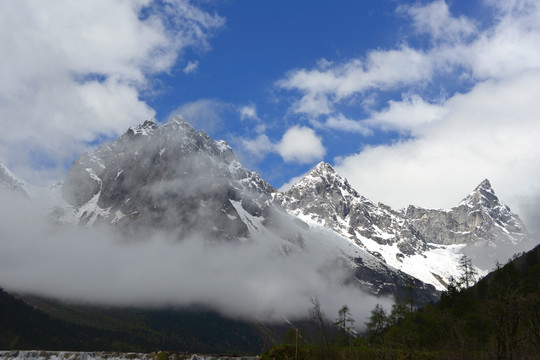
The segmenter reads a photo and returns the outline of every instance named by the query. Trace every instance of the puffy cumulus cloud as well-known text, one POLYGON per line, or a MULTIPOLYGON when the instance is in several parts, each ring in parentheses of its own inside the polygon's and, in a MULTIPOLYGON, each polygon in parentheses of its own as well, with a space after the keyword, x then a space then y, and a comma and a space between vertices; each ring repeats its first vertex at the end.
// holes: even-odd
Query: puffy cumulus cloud
POLYGON ((325 155, 326 151, 325 147, 323 146, 321 137, 317 135, 313 129, 299 126, 295 126, 287 130, 287 131, 276 145, 276 152, 287 162, 309 163, 320 159, 325 155))
MULTIPOLYGON (((357 154, 338 159, 336 169, 343 175, 363 194, 377 201, 381 201, 396 207, 404 207, 411 203, 429 207, 450 207, 455 205, 485 178, 489 179, 500 199, 526 218, 532 217, 527 213, 532 208, 530 201, 538 197, 540 166, 540 150, 537 145, 540 134, 540 122, 537 115, 540 110, 539 97, 540 70, 529 70, 518 77, 501 80, 491 80, 478 84, 467 94, 456 94, 440 105, 441 110, 437 119, 415 128, 415 137, 394 144, 369 147, 357 154)), ((421 108, 425 105, 418 102, 417 107, 421 108)))
POLYGON ((294 162, 303 164, 313 162, 322 159, 326 153, 326 149, 322 143, 322 138, 311 128, 300 126, 293 126, 287 130, 279 141, 273 142, 266 134, 262 133, 251 139, 239 139, 240 151, 248 153, 261 159, 270 153, 277 153, 282 157, 285 162, 294 162))
POLYGON ((457 48, 456 54, 460 57, 463 64, 471 69, 473 76, 480 79, 501 78, 519 75, 523 70, 537 68, 540 58, 540 15, 540 4, 536 3, 530 12, 517 14, 510 12, 502 15, 498 23, 492 28, 480 34, 478 38, 470 45, 457 48))
POLYGON ((465 40, 477 32, 476 26, 472 20, 464 16, 461 16, 457 18, 452 16, 449 10, 448 5, 444 0, 439 0, 425 5, 418 4, 407 6, 402 6, 398 8, 398 12, 402 12, 408 14, 413 21, 413 25, 417 32, 429 34, 433 41, 458 42, 465 40))
POLYGON ((104 0, 75 2, 59 0, 45 3, 28 1, 2 2, 0 15, 0 118, 11 122, 0 135, 0 158, 20 173, 34 173, 28 166, 38 166, 31 161, 35 153, 46 153, 49 159, 48 167, 61 166, 90 144, 104 137, 114 137, 131 125, 154 116, 154 112, 141 98, 141 91, 148 91, 149 76, 170 70, 183 50, 189 46, 207 49, 209 36, 225 22, 221 17, 209 14, 183 0, 159 2, 136 0, 128 1, 104 0))
MULTIPOLYGON (((393 49, 383 49, 373 50, 362 56, 340 63, 329 62, 325 59, 319 61, 314 69, 296 69, 288 72, 284 78, 276 82, 276 86, 296 94, 290 109, 294 113, 329 119, 327 123, 330 127, 359 132, 359 126, 340 126, 345 123, 341 108, 350 107, 352 97, 363 103, 372 102, 376 94, 390 94, 389 107, 396 107, 392 93, 402 93, 405 97, 415 86, 420 97, 423 91, 436 83, 446 95, 444 88, 448 83, 460 87, 463 83, 472 84, 490 79, 500 79, 510 76, 517 76, 522 71, 535 68, 540 61, 540 8, 535 1, 518 1, 503 7, 487 2, 497 9, 489 9, 498 14, 489 26, 481 31, 476 27, 474 21, 464 16, 453 17, 446 1, 439 0, 423 5, 398 6, 398 13, 408 16, 415 31, 428 35, 434 40, 430 47, 416 48, 402 42, 393 49)), ((428 95, 424 102, 433 103, 439 100, 428 95)), ((365 125, 373 127, 385 123, 373 121, 365 125)))
POLYGON ((260 159, 264 158, 267 154, 275 150, 275 146, 268 137, 268 136, 264 134, 259 134, 256 138, 252 139, 241 139, 243 149, 260 159))

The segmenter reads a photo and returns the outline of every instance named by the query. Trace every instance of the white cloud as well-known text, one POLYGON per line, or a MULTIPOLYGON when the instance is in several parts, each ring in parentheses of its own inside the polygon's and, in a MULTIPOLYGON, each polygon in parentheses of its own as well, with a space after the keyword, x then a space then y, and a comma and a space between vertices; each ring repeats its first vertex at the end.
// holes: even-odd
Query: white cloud
MULTIPOLYGON (((463 16, 453 17, 446 2, 439 0, 426 5, 400 6, 397 11, 411 16, 412 24, 416 31, 429 34, 434 41, 430 47, 423 49, 415 48, 403 43, 390 50, 379 49, 368 52, 367 56, 354 58, 338 64, 322 59, 314 69, 296 69, 287 73, 284 78, 276 82, 277 87, 294 92, 299 95, 291 104, 292 113, 305 114, 311 117, 328 117, 328 126, 341 127, 345 117, 341 111, 342 107, 350 106, 352 97, 358 97, 361 103, 372 101, 375 94, 404 91, 406 96, 413 86, 418 94, 436 78, 450 75, 458 85, 462 80, 474 82, 517 75, 523 70, 535 68, 540 62, 540 10, 539 4, 528 1, 514 2, 512 7, 499 9, 499 16, 490 27, 480 32, 472 20, 463 16)), ((358 132, 359 126, 342 126, 342 128, 358 132)), ((390 100, 388 104, 391 111, 389 115, 394 111, 395 101, 390 100)), ((364 126, 384 123, 383 118, 364 126)), ((439 99, 422 100, 427 104, 439 99)))
POLYGON ((272 142, 266 134, 260 134, 256 137, 252 139, 238 139, 243 151, 260 159, 271 153, 276 153, 280 155, 285 162, 292 162, 304 164, 313 162, 322 159, 326 152, 326 148, 323 146, 321 137, 317 135, 313 129, 307 127, 297 126, 293 126, 286 131, 278 142, 272 142))
POLYGON ((242 120, 247 119, 259 120, 257 113, 256 106, 252 104, 250 105, 246 105, 239 107, 238 111, 239 111, 242 120))
POLYGON ((395 130, 403 132, 414 132, 414 130, 426 125, 440 117, 444 111, 443 107, 437 104, 432 104, 425 101, 418 95, 408 95, 401 101, 390 100, 387 107, 381 110, 372 113, 369 119, 358 123, 359 125, 369 129, 374 127, 386 130, 395 130))
POLYGON ((324 67, 312 70, 299 69, 291 72, 283 79, 279 80, 276 84, 280 87, 289 90, 296 90, 302 94, 301 98, 295 102, 292 109, 296 113, 303 113, 313 116, 318 116, 328 114, 334 111, 334 106, 343 100, 359 93, 374 89, 389 89, 423 80, 431 76, 433 69, 433 62, 422 52, 406 46, 402 46, 397 49, 384 51, 380 50, 370 52, 366 59, 354 59, 342 64, 330 67, 327 63, 324 67))
POLYGON ((430 35, 434 41, 440 40, 447 42, 456 42, 465 40, 478 31, 473 21, 463 16, 456 18, 451 16, 447 3, 443 0, 438 0, 423 6, 419 4, 409 6, 405 6, 398 8, 398 12, 405 12, 412 18, 415 29, 420 33, 426 33, 430 35))
POLYGON ((287 130, 280 142, 276 144, 276 150, 283 158, 285 162, 309 163, 320 159, 325 155, 326 151, 322 143, 321 137, 317 135, 313 129, 305 127, 295 126, 287 130))
POLYGON ((190 74, 195 72, 198 68, 199 62, 197 61, 189 61, 187 65, 184 67, 183 72, 186 74, 190 74))
POLYGON ((148 77, 171 69, 178 57, 187 46, 208 49, 208 37, 225 22, 219 16, 207 14, 184 0, 163 2, 105 0, 74 2, 65 0, 44 3, 29 1, 2 2, 0 14, 0 118, 11 123, 0 133, 0 158, 7 160, 9 167, 21 169, 24 173, 33 173, 31 157, 36 153, 46 153, 51 167, 60 167, 95 141, 104 137, 115 137, 132 125, 154 116, 154 111, 140 98, 141 92, 148 90, 148 77))
POLYGON ((410 138, 389 144, 367 147, 357 154, 337 158, 337 168, 362 194, 395 207, 402 207, 412 203, 424 206, 439 207, 452 207, 485 178, 489 178, 500 198, 526 219, 538 219, 538 213, 530 210, 540 207, 540 152, 535 144, 540 138, 539 103, 540 65, 540 4, 536 1, 484 1, 485 12, 496 15, 483 28, 477 27, 475 21, 463 16, 453 16, 446 2, 438 0, 427 4, 400 7, 398 12, 410 15, 415 32, 429 35, 432 41, 427 47, 420 48, 404 43, 391 50, 380 49, 339 64, 327 62, 315 69, 297 69, 288 73, 277 85, 296 94, 291 103, 291 111, 317 118, 322 130, 329 128, 369 135, 369 130, 392 130, 408 134, 410 138), (354 114, 355 105, 368 103, 368 108, 361 108, 358 120, 352 120, 343 114, 354 114), (378 99, 384 99, 385 105, 376 104, 378 99))
POLYGON ((343 114, 336 114, 338 115, 328 117, 324 125, 324 126, 329 128, 334 129, 340 130, 348 132, 356 132, 361 134, 365 136, 371 135, 372 133, 371 129, 367 126, 365 122, 361 121, 357 121, 346 118, 343 114))
MULTIPOLYGON (((283 243, 277 234, 269 231, 247 243, 207 241, 195 235, 180 241, 171 234, 154 233, 132 234, 128 241, 112 229, 104 227, 57 227, 30 203, 0 191, 0 226, 2 233, 0 240, 0 286, 10 291, 40 295, 66 301, 105 305, 153 307, 173 306, 177 307, 204 306, 230 317, 262 321, 278 321, 299 319, 307 315, 310 297, 320 297, 324 311, 335 316, 343 304, 349 304, 359 327, 377 302, 392 303, 389 299, 371 296, 345 281, 351 278, 351 272, 336 261, 341 254, 313 234, 303 233, 306 241, 299 252, 293 246, 285 256, 280 248, 283 243)), ((291 224, 285 221, 285 232, 291 231, 291 224)))
POLYGON ((259 134, 256 138, 252 139, 242 139, 242 146, 246 151, 260 159, 264 158, 267 154, 275 150, 275 146, 268 137, 268 136, 264 134, 259 134))
POLYGON ((470 66, 475 76, 482 79, 489 78, 502 78, 517 75, 522 71, 526 69, 536 68, 540 62, 540 8, 538 4, 534 12, 520 16, 519 18, 509 15, 505 17, 490 31, 484 33, 469 47, 462 52, 466 65, 470 66))
MULTIPOLYGON (((339 159, 336 169, 366 196, 376 201, 381 201, 395 207, 402 207, 412 204, 430 207, 452 207, 486 177, 490 180, 497 194, 516 211, 527 210, 521 203, 524 197, 534 197, 540 185, 540 149, 537 145, 540 134, 540 122, 537 115, 540 111, 540 104, 537 100, 540 96, 540 70, 531 70, 516 78, 487 81, 476 86, 468 93, 455 95, 442 104, 440 115, 436 120, 416 128, 414 138, 394 144, 370 147, 357 154, 339 159)), ((418 103, 420 110, 425 105, 418 103)))

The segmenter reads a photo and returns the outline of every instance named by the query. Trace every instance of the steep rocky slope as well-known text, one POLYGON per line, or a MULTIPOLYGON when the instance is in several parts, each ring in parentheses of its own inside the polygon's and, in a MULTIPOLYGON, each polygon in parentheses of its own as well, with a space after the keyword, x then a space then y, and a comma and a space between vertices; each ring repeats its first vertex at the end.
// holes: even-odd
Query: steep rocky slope
POLYGON ((77 222, 81 224, 112 223, 127 227, 173 229, 180 232, 180 237, 195 233, 211 238, 241 239, 249 236, 247 227, 242 221, 231 201, 239 201, 243 209, 253 215, 260 213, 269 194, 276 191, 255 173, 243 168, 228 145, 223 141, 214 141, 203 132, 199 133, 180 116, 161 126, 152 121, 147 121, 138 127, 130 129, 116 141, 102 146, 92 153, 84 154, 73 165, 63 186, 63 198, 73 206, 73 211, 65 213, 62 217, 63 221, 77 222))
POLYGON ((484 243, 490 245, 505 243, 517 244, 527 239, 528 235, 527 230, 519 217, 511 211, 509 207, 501 203, 492 188, 490 182, 486 179, 476 187, 474 191, 461 201, 457 206, 447 210, 425 209, 414 206, 409 206, 404 215, 409 218, 421 235, 432 243, 447 245, 454 244, 463 244, 484 243))
MULTIPOLYGON (((180 116, 161 126, 151 120, 129 130, 117 140, 79 158, 73 165, 63 185, 63 196, 71 206, 55 213, 60 221, 89 226, 95 224, 111 224, 129 233, 158 230, 176 234, 177 239, 181 240, 188 236, 196 236, 208 241, 266 242, 284 255, 292 251, 303 251, 313 249, 328 256, 335 265, 348 268, 357 276, 350 279, 372 293, 389 295, 404 292, 409 276, 388 264, 374 252, 369 252, 357 243, 352 243, 334 230, 318 224, 308 224, 293 214, 287 213, 280 203, 271 200, 277 192, 257 174, 242 167, 231 149, 225 142, 212 140, 203 132, 198 132, 180 116)), ((414 280, 424 302, 437 296, 435 288, 414 280)), ((307 199, 306 203, 321 203, 320 199, 307 199)), ((375 229, 366 227, 363 231, 367 234, 375 229)), ((380 221, 387 220, 381 215, 380 221)))
MULTIPOLYGON (((527 230, 517 215, 512 213, 510 209, 499 201, 489 183, 486 179, 456 207, 449 209, 426 209, 410 205, 406 210, 396 211, 381 203, 376 204, 360 195, 329 164, 320 163, 284 193, 274 195, 274 201, 285 208, 290 213, 309 223, 327 227, 335 231, 355 244, 376 256, 389 265, 442 290, 451 276, 455 278, 459 277, 459 259, 463 253, 473 254, 477 265, 494 265, 494 257, 497 250, 504 249, 505 253, 512 249, 518 251, 533 245, 527 230), (482 251, 477 249, 484 249, 488 245, 488 250, 482 251)), ((490 267, 477 268, 481 276, 490 267)))
POLYGON ((26 197, 28 196, 24 188, 24 182, 16 177, 15 175, 4 166, 0 163, 0 191, 6 191, 17 194, 22 195, 26 197))

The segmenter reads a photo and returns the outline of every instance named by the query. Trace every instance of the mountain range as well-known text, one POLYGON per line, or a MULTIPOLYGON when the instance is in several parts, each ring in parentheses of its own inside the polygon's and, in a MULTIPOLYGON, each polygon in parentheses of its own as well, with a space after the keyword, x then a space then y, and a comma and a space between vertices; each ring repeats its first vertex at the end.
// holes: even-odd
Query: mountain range
MULTIPOLYGON (((243 167, 226 141, 214 141, 203 131, 198 132, 179 115, 161 126, 150 120, 128 130, 116 140, 81 156, 72 166, 61 188, 61 198, 50 213, 57 223, 83 226, 110 225, 123 234, 143 234, 161 230, 173 235, 178 242, 193 236, 207 242, 264 243, 274 247, 281 257, 313 247, 322 249, 335 259, 336 263, 350 270, 351 275, 348 281, 376 295, 404 295, 412 285, 416 290, 419 303, 435 300, 440 291, 445 289, 450 278, 456 279, 460 276, 459 261, 463 253, 470 256, 480 275, 484 275, 503 250, 517 252, 534 247, 534 242, 520 218, 498 199, 488 180, 483 181, 455 207, 448 209, 427 209, 411 205, 405 209, 396 210, 363 197, 327 163, 322 162, 317 165, 287 191, 279 192, 256 173, 243 167)), ((11 191, 28 196, 23 183, 4 167, 0 167, 0 184, 11 191)))

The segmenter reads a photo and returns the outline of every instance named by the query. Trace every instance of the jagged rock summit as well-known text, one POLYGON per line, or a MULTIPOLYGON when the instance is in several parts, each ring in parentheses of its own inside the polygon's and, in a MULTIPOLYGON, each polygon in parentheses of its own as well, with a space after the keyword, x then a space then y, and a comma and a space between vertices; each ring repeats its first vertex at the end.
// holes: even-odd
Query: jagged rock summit
POLYGON ((99 147, 96 151, 82 155, 73 165, 63 185, 63 198, 73 206, 73 212, 64 214, 63 220, 85 224, 92 224, 98 222, 128 226, 177 230, 184 236, 195 232, 213 238, 246 238, 249 230, 241 220, 233 201, 239 202, 249 213, 260 213, 265 201, 275 190, 255 173, 243 168, 229 146, 223 141, 214 141, 204 131, 198 132, 179 115, 160 127, 153 121, 146 121, 138 127, 128 129, 117 141, 99 147))
POLYGON ((307 222, 330 228, 383 261, 387 264, 436 287, 443 290, 446 285, 446 280, 451 276, 457 279, 459 257, 464 253, 487 246, 490 251, 475 251, 474 255, 482 266, 496 259, 498 249, 508 252, 508 244, 515 246, 516 251, 524 249, 516 245, 531 245, 528 232, 518 216, 512 213, 510 209, 499 201, 488 180, 484 180, 478 187, 454 208, 448 209, 426 209, 411 205, 405 210, 396 211, 381 203, 376 204, 360 195, 329 164, 320 163, 284 193, 275 195, 275 201, 289 212, 307 222))
POLYGON ((331 228, 365 248, 362 238, 368 238, 382 245, 390 245, 395 244, 403 253, 412 254, 425 248, 424 241, 401 214, 382 204, 376 204, 357 193, 350 185, 346 179, 337 174, 331 165, 321 162, 288 190, 284 193, 276 196, 277 201, 295 215, 309 222, 314 222, 331 228))
POLYGON ((509 207, 501 203, 492 188, 490 182, 486 179, 477 186, 474 191, 464 198, 457 206, 447 210, 425 209, 414 206, 409 206, 406 211, 406 215, 423 236, 430 242, 443 245, 458 244, 483 244, 493 246, 503 243, 518 244, 528 239, 529 233, 517 214, 512 213, 509 207))

